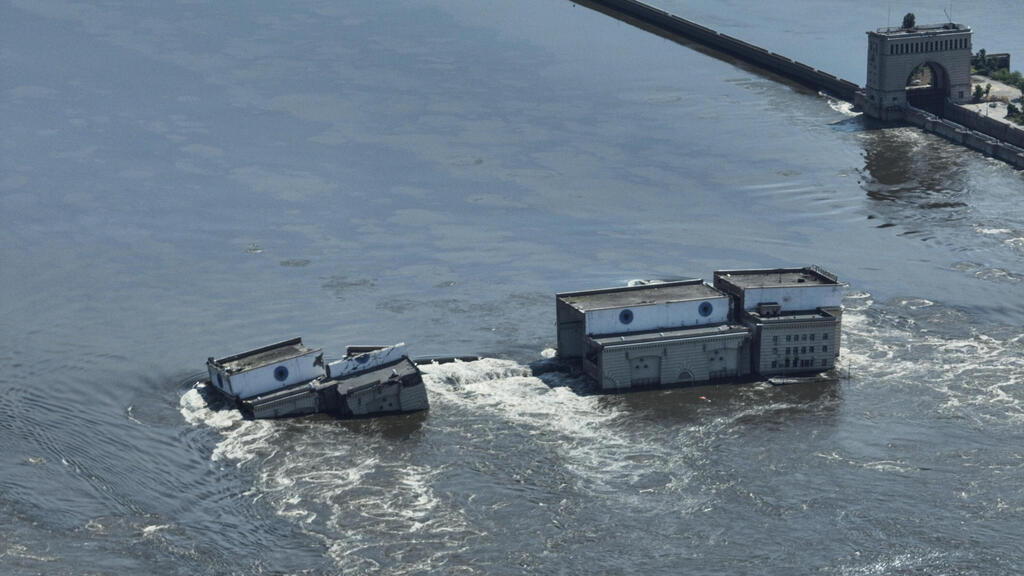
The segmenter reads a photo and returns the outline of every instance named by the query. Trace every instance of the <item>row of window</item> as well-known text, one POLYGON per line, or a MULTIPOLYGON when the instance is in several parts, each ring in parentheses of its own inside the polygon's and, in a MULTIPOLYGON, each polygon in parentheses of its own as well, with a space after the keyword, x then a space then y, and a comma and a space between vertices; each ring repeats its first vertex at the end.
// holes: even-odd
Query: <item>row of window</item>
POLYGON ((890 44, 890 55, 908 54, 917 53, 929 52, 941 50, 964 49, 969 48, 969 38, 957 38, 955 39, 950 39, 915 42, 909 42, 890 44))
MULTIPOLYGON (((786 342, 815 341, 816 335, 814 332, 809 334, 795 334, 797 335, 788 334, 784 337, 786 342)), ((776 334, 773 338, 773 344, 778 344, 780 337, 776 334)), ((826 332, 822 334, 821 340, 828 340, 829 334, 826 332)))
MULTIPOLYGON (((791 359, 785 359, 783 367, 788 368, 795 367, 793 368, 800 367, 807 368, 814 367, 814 359, 808 359, 798 360, 794 359, 791 363, 791 359)), ((820 367, 825 368, 829 367, 829 359, 820 359, 820 367)), ((771 362, 771 368, 778 368, 780 367, 778 359, 771 362)))
MULTIPOLYGON (((785 347, 785 355, 787 356, 791 354, 798 354, 815 353, 817 347, 813 346, 802 346, 798 347, 785 347)), ((822 345, 820 348, 821 352, 828 353, 828 345, 822 345)), ((773 355, 779 355, 779 348, 772 348, 773 355)))

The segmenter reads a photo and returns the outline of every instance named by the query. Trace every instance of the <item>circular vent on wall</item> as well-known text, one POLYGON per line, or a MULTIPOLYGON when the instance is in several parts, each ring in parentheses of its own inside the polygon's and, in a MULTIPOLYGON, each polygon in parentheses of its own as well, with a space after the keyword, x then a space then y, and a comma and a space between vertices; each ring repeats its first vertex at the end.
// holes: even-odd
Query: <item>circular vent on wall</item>
POLYGON ((289 371, 285 366, 279 366, 274 369, 274 377, 277 381, 281 382, 285 381, 288 377, 289 371))
POLYGON ((630 324, 633 320, 634 316, 632 311, 628 309, 623 309, 619 315, 619 319, 622 324, 630 324))
POLYGON ((704 317, 710 316, 713 311, 713 305, 709 302, 704 301, 699 305, 698 310, 699 314, 704 317))

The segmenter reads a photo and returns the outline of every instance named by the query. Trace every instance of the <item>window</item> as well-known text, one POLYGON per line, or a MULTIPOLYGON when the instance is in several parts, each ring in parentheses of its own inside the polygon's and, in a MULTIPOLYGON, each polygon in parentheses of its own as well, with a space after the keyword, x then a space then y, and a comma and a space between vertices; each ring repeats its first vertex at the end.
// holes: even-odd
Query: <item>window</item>
POLYGON ((786 346, 785 353, 787 356, 790 355, 791 351, 791 348, 786 346))
POLYGON ((773 337, 773 344, 778 344, 779 337, 776 335, 774 336, 773 337))
POLYGON ((822 348, 822 352, 828 352, 828 347, 827 345, 823 345, 822 348))
POLYGON ((791 340, 791 335, 786 335, 786 342, 790 342, 791 340))
POLYGON ((772 360, 771 365, 772 368, 777 368, 778 362, 777 360, 772 360))
POLYGON ((814 354, 813 353, 815 352, 815 348, 814 346, 810 346, 809 349, 810 353, 814 354))
POLYGON ((785 367, 789 368, 790 366, 790 360, 791 359, 787 358, 785 360, 785 367))
POLYGON ((778 348, 773 348, 772 351, 773 355, 778 355, 778 348))
POLYGON ((810 335, 810 341, 814 341, 815 339, 815 334, 813 333, 811 334, 810 335))
POLYGON ((823 367, 827 367, 828 365, 828 360, 826 359, 822 359, 821 362, 821 366, 823 367))
POLYGON ((822 341, 823 340, 828 340, 828 333, 823 333, 822 341))
POLYGON ((801 354, 805 353, 807 352, 807 348, 808 347, 804 346, 802 347, 801 348, 801 354))
POLYGON ((803 334, 802 336, 802 340, 805 341, 809 340, 808 339, 808 335, 807 334, 803 334))

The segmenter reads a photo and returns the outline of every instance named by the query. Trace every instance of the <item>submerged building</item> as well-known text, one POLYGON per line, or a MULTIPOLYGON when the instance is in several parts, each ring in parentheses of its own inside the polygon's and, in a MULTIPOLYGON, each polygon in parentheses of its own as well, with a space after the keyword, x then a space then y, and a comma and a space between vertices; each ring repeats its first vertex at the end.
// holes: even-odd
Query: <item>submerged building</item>
POLYGON ((838 357, 843 286, 833 274, 814 266, 801 268, 715 271, 713 286, 701 279, 556 294, 558 356, 596 381, 602 390, 614 391, 632 388, 707 383, 748 377, 819 373, 832 369, 838 357))

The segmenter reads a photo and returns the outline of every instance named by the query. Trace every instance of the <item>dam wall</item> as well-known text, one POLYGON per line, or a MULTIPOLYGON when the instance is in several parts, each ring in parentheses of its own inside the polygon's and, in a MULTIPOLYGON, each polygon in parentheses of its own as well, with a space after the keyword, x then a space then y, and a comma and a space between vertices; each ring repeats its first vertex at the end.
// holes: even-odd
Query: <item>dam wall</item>
POLYGON ((619 19, 649 30, 670 39, 682 38, 705 45, 718 51, 786 78, 852 103, 859 86, 807 65, 730 36, 724 34, 635 0, 578 0, 577 3, 608 14, 619 19))
MULTIPOLYGON (((968 121, 962 124, 947 118, 943 118, 922 110, 911 107, 905 108, 905 120, 921 129, 1005 162, 1018 169, 1024 169, 1024 148, 1016 146, 1000 138, 971 128, 996 121, 986 118, 966 109, 953 105, 967 114, 960 117, 968 121)), ((1011 130, 1021 131, 1010 126, 1011 130)))
POLYGON ((972 110, 954 104, 947 101, 943 108, 943 117, 971 129, 1008 143, 1020 148, 1024 148, 1024 130, 1008 123, 990 118, 972 110))

